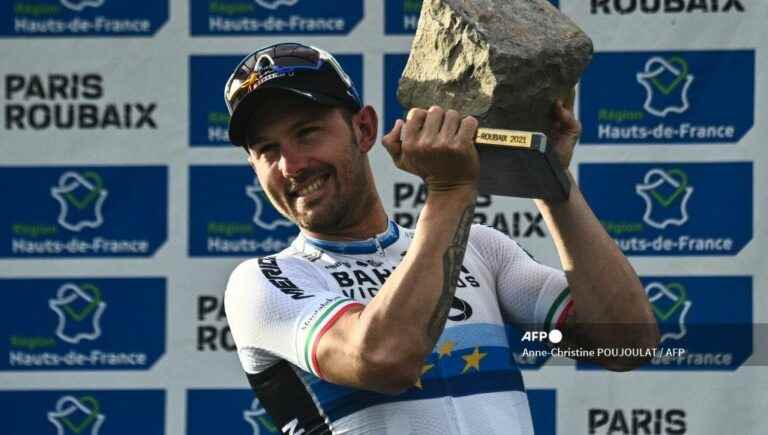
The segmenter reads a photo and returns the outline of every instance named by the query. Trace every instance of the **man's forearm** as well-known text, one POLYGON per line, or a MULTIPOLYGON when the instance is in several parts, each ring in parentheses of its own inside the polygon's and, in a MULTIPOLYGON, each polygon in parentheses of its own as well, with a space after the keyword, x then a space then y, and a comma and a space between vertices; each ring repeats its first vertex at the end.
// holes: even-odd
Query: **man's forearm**
POLYGON ((606 232, 587 204, 572 176, 568 173, 573 185, 569 200, 561 203, 549 203, 536 199, 536 204, 545 220, 559 254, 562 266, 566 273, 574 302, 575 312, 573 321, 578 324, 605 324, 605 327, 580 328, 590 345, 608 346, 623 345, 654 346, 658 339, 656 323, 644 290, 633 268, 613 240, 606 232))
POLYGON ((455 192, 431 192, 420 214, 413 240, 406 255, 376 296, 361 314, 361 320, 374 340, 381 339, 383 343, 368 344, 384 344, 395 335, 403 347, 414 346, 418 352, 428 355, 442 331, 452 302, 465 251, 473 215, 476 192, 472 189, 463 189, 455 192))
MULTIPOLYGON (((428 323, 427 328, 428 335, 434 344, 442 333, 456 291, 456 287, 464 257, 474 212, 474 204, 464 207, 451 241, 442 256, 442 284, 438 299, 428 323)), ((425 223, 425 227, 429 224, 425 223)))

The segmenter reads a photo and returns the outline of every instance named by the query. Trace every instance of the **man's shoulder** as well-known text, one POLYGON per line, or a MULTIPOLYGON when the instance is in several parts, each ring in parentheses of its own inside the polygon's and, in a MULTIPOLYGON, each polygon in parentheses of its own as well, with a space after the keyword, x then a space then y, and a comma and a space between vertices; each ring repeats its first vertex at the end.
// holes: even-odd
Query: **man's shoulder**
POLYGON ((266 272, 268 274, 276 272, 291 272, 297 270, 300 272, 307 268, 308 264, 313 262, 312 253, 303 252, 297 249, 292 245, 281 251, 271 254, 263 256, 250 258, 238 264, 232 273, 243 271, 256 271, 262 274, 266 272))
POLYGON ((514 240, 496 228, 483 224, 473 223, 471 226, 469 240, 470 243, 485 243, 509 241, 515 243, 514 240))
POLYGON ((230 275, 226 288, 227 298, 235 299, 260 295, 264 297, 270 294, 284 294, 295 300, 299 300, 308 297, 312 293, 307 289, 319 290, 324 287, 322 279, 314 269, 310 259, 305 258, 307 254, 294 250, 287 249, 278 253, 246 260, 237 265, 230 275))
POLYGON ((471 227, 468 245, 474 249, 477 253, 487 261, 494 259, 505 258, 513 258, 518 255, 522 255, 531 256, 526 249, 515 240, 503 232, 495 228, 482 224, 473 224, 471 227))

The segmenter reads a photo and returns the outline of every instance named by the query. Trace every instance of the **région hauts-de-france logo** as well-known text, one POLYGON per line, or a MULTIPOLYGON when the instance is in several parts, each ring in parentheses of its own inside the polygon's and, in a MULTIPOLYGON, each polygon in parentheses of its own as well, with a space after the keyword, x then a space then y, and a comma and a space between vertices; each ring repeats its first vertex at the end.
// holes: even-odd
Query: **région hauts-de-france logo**
POLYGON ((265 409, 261 405, 258 399, 254 399, 250 408, 243 412, 243 416, 246 422, 250 424, 253 430, 253 435, 262 435, 262 428, 266 428, 267 433, 277 433, 277 429, 267 414, 265 409))
POLYGON ((92 396, 75 397, 67 395, 60 398, 57 402, 53 411, 47 412, 48 420, 57 428, 57 435, 67 435, 71 434, 82 435, 98 435, 101 426, 106 418, 100 411, 100 403, 92 396))
POLYGON ((101 177, 95 172, 89 171, 81 174, 73 171, 68 171, 61 175, 57 186, 51 187, 51 195, 60 203, 60 210, 57 222, 63 227, 71 231, 78 232, 85 228, 98 228, 103 224, 102 207, 104 202, 108 195, 108 191, 104 188, 101 177))
POLYGON ((61 4, 67 8, 76 11, 81 11, 87 7, 98 8, 104 4, 105 0, 60 0, 61 4))
POLYGON ((581 142, 585 144, 607 144, 611 145, 632 144, 686 145, 702 143, 736 144, 754 127, 756 90, 755 69, 755 50, 694 50, 690 51, 650 51, 596 52, 580 83, 579 111, 583 127, 581 142))
POLYGON ((655 167, 646 173, 642 184, 635 184, 635 192, 642 197, 646 204, 646 208, 643 217, 645 223, 657 229, 664 229, 670 225, 680 226, 686 223, 689 219, 687 208, 688 201, 694 190, 688 183, 687 175, 681 169, 672 169, 666 172, 655 167))
POLYGON ((671 113, 681 114, 687 111, 689 107, 688 92, 695 77, 689 73, 688 63, 680 57, 674 57, 667 59, 657 56, 649 59, 646 63, 643 72, 637 73, 637 81, 646 89, 646 99, 643 107, 649 113, 659 117, 664 117, 671 113))
POLYGON ((269 209, 269 200, 260 185, 257 178, 255 179, 253 185, 249 185, 245 187, 246 195, 254 201, 255 209, 253 217, 253 222, 258 226, 266 230, 274 230, 280 227, 290 227, 294 224, 287 220, 282 218, 279 214, 275 213, 277 216, 273 219, 265 218, 265 211, 269 209))
MULTIPOLYGON (((152 36, 168 21, 170 0, 138 0, 130 1, 102 0, 12 0, 3 3, 3 8, 8 10, 0 24, 0 37, 77 37, 152 36)), ((107 126, 122 128, 143 125, 151 128, 155 124, 142 122, 152 120, 147 110, 137 124, 133 124, 131 116, 120 116, 108 110, 111 116, 103 117, 100 107, 98 112, 89 114, 99 116, 76 116, 63 124, 57 121, 53 122, 51 115, 40 121, 45 129, 55 124, 55 128, 79 128, 85 125, 107 126)), ((54 92, 47 102, 53 104, 58 92, 54 92)), ((131 106, 143 104, 130 103, 131 106)), ((224 3, 214 1, 210 3, 224 3)), ((69 96, 75 98, 74 94, 69 96)))
POLYGON ((101 317, 108 305, 102 300, 100 288, 92 284, 85 284, 77 285, 73 283, 67 283, 59 287, 55 299, 49 299, 49 306, 58 316, 58 325, 56 331, 57 337, 70 344, 76 344, 83 340, 94 340, 100 337, 101 333, 100 322, 101 317))
POLYGON ((262 7, 267 9, 274 10, 282 6, 290 7, 296 5, 300 0, 254 0, 256 4, 262 7))
POLYGON ((660 341, 663 343, 667 340, 679 340, 685 337, 687 332, 685 321, 687 315, 693 303, 688 299, 685 286, 679 283, 669 283, 665 284, 654 281, 646 286, 645 290, 657 319, 662 333, 660 341))

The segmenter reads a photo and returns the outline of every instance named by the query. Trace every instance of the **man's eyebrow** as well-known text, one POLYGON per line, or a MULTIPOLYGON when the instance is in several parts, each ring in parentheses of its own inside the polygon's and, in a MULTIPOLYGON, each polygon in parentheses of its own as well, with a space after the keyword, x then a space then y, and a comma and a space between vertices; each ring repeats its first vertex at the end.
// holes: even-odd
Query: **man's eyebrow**
POLYGON ((252 137, 247 137, 246 142, 246 148, 251 149, 257 150, 268 143, 269 143, 269 139, 265 137, 261 136, 254 136, 252 137))
MULTIPOLYGON (((256 135, 258 136, 253 136, 248 138, 248 145, 251 147, 258 147, 265 144, 270 143, 275 141, 265 136, 256 135)), ((291 130, 297 130, 312 120, 300 120, 290 125, 291 130)))
MULTIPOLYGON (((290 129, 295 131, 307 124, 318 122, 322 122, 327 114, 321 115, 316 114, 312 113, 313 114, 307 114, 301 115, 290 125, 290 129)), ((252 147, 256 147, 274 141, 266 137, 258 134, 248 138, 248 145, 252 147)))
POLYGON ((296 130, 305 125, 322 120, 315 116, 303 116, 301 117, 291 124, 290 128, 294 130, 296 130))

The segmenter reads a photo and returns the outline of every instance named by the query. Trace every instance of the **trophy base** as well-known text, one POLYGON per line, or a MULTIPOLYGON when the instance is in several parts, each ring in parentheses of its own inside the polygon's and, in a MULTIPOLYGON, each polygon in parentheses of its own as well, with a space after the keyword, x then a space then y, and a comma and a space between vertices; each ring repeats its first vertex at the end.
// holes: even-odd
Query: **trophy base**
POLYGON ((548 148, 546 135, 542 133, 484 128, 480 127, 475 140, 478 149, 480 161, 479 193, 486 194, 542 199, 552 201, 563 201, 568 198, 571 186, 570 181, 548 148))

